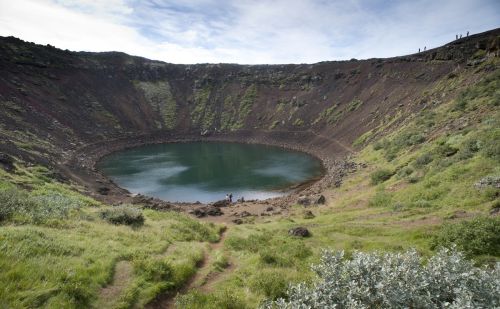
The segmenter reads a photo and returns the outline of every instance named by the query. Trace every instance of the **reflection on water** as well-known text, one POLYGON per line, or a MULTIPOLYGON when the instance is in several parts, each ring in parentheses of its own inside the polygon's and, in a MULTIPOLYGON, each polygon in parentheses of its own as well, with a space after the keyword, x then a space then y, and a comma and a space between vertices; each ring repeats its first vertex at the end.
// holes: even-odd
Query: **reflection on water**
POLYGON ((144 146, 116 153, 107 157, 99 163, 99 168, 109 177, 122 187, 134 193, 140 193, 170 201, 189 202, 201 201, 205 203, 223 199, 227 193, 232 193, 235 200, 242 196, 246 199, 264 199, 283 195, 285 190, 293 185, 303 182, 320 175, 321 171, 320 162, 314 158, 303 153, 285 150, 280 148, 261 145, 254 145, 231 143, 213 143, 193 142, 144 146))

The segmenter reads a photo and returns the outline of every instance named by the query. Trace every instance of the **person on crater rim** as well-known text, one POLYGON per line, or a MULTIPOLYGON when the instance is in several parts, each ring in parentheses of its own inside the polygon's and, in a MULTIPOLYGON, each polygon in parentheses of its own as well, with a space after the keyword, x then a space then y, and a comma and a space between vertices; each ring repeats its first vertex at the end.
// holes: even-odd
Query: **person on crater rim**
POLYGON ((232 203, 232 198, 233 196, 231 192, 229 195, 229 202, 232 203))

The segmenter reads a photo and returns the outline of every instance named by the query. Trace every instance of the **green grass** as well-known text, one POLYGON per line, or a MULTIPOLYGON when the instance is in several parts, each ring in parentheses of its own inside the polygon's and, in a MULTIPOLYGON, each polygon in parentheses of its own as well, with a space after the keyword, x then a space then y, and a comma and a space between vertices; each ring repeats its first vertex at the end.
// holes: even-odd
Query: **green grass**
MULTIPOLYGON (((177 298, 178 308, 253 308, 267 299, 283 297, 289 283, 310 282, 314 277, 309 265, 318 263, 322 248, 345 250, 348 257, 355 251, 385 251, 402 252, 413 247, 426 258, 441 246, 457 245, 479 264, 499 261, 497 219, 484 219, 493 207, 498 207, 499 190, 493 187, 478 188, 474 185, 486 176, 496 177, 500 175, 500 115, 497 104, 498 74, 494 72, 466 89, 458 84, 465 76, 438 82, 422 94, 429 100, 439 98, 448 90, 464 93, 460 97, 411 115, 397 128, 390 127, 401 115, 393 116, 359 140, 357 146, 366 145, 353 159, 368 165, 345 178, 342 187, 326 189, 327 205, 313 208, 315 218, 304 218, 304 207, 292 206, 288 216, 258 217, 245 224, 229 226, 223 247, 213 252, 211 270, 223 277, 206 293, 191 291, 177 298), (306 238, 290 237, 287 230, 299 226, 307 227, 313 236, 306 238)), ((142 307, 160 293, 182 286, 197 270, 196 266, 203 258, 208 242, 217 242, 221 227, 199 221, 178 213, 142 209, 143 226, 116 225, 103 220, 100 214, 113 209, 79 193, 81 188, 57 183, 50 171, 42 167, 27 167, 18 162, 16 173, 12 174, 0 170, 0 199, 4 205, 0 230, 0 307, 76 308, 99 306, 99 290, 112 281, 115 264, 124 260, 132 265, 134 271, 127 287, 113 303, 116 308, 142 307)), ((238 98, 227 98, 227 105, 239 102, 233 111, 248 114, 256 98, 256 86, 251 86, 238 98)), ((210 95, 209 88, 195 93, 198 111, 194 120, 202 123, 206 113, 204 106, 210 95)), ((343 112, 334 105, 321 114, 324 121, 337 121, 343 112)), ((241 122, 232 114, 224 117, 225 129, 235 128, 241 122)), ((363 103, 352 103, 354 112, 363 103)))
POLYGON ((178 287, 195 273, 197 264, 203 258, 203 241, 217 241, 220 228, 211 224, 205 224, 175 212, 159 212, 147 209, 142 211, 144 221, 142 226, 114 225, 101 218, 101 213, 117 210, 112 207, 104 205, 76 192, 75 188, 52 181, 44 176, 43 170, 18 166, 17 174, 12 175, 2 172, 0 180, 0 195, 2 214, 8 208, 8 216, 3 216, 0 225, 0 306, 11 308, 72 308, 89 307, 99 302, 99 290, 112 281, 115 263, 123 259, 133 264, 134 271, 130 284, 115 302, 116 307, 127 308, 134 304, 143 306, 161 292, 178 287), (31 187, 31 191, 23 190, 10 183, 11 178, 31 187), (176 246, 176 250, 167 256, 162 253, 170 246, 176 246))
MULTIPOLYGON (((467 100, 467 111, 455 110, 456 100, 444 103, 432 110, 425 110, 416 114, 381 140, 368 143, 356 157, 356 161, 367 163, 368 168, 359 170, 348 177, 340 188, 329 190, 327 206, 319 208, 312 219, 303 219, 303 208, 295 207, 288 218, 276 219, 260 218, 253 223, 232 227, 228 230, 224 248, 232 260, 238 261, 237 269, 215 287, 213 292, 206 294, 191 292, 179 299, 182 308, 213 308, 216 303, 219 308, 252 307, 266 300, 282 296, 289 283, 312 280, 309 264, 317 262, 321 248, 345 249, 348 257, 354 250, 371 251, 390 251, 401 252, 414 247, 425 257, 429 257, 439 246, 455 244, 462 248, 478 263, 489 263, 500 259, 496 246, 498 234, 495 229, 498 225, 495 219, 465 222, 454 214, 464 212, 468 218, 487 213, 497 204, 498 188, 478 189, 473 185, 485 176, 500 175, 499 154, 497 146, 500 142, 498 127, 500 116, 495 104, 486 104, 495 93, 490 92, 491 77, 487 77, 469 89, 461 91, 480 93, 467 100), (288 228, 306 226, 314 236, 300 240, 287 235, 288 228), (465 116, 475 120, 460 130, 449 123, 459 122, 465 116), (466 235, 470 248, 458 239, 461 234, 466 235), (376 185, 371 182, 372 176, 376 185)), ((435 89, 430 89, 425 95, 432 97, 447 89, 438 84, 435 89)), ((332 107, 320 117, 326 119, 333 115, 336 107, 332 107)), ((370 134, 370 138, 376 138, 376 133, 384 129, 376 128, 370 134)))

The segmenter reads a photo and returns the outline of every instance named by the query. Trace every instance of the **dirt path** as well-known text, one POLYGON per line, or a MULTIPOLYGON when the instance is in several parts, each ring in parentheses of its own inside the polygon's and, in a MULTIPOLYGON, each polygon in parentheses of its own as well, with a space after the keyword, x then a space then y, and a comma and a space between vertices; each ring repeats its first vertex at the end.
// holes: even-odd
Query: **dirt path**
POLYGON ((222 274, 226 274, 234 269, 234 266, 231 262, 228 267, 222 272, 213 272, 211 268, 212 268, 214 260, 214 252, 222 248, 226 235, 226 229, 221 234, 217 243, 210 243, 208 252, 204 252, 204 258, 198 266, 197 272, 178 290, 169 292, 158 298, 153 302, 147 305, 146 308, 157 309, 175 308, 175 299, 178 295, 182 295, 193 289, 198 289, 201 291, 206 292, 210 291, 212 286, 222 278, 222 274))
POLYGON ((124 290, 128 285, 132 278, 133 268, 132 264, 128 261, 119 261, 116 265, 114 270, 114 274, 112 283, 105 287, 101 289, 99 295, 99 299, 97 308, 109 308, 113 307, 113 304, 117 301, 124 290))

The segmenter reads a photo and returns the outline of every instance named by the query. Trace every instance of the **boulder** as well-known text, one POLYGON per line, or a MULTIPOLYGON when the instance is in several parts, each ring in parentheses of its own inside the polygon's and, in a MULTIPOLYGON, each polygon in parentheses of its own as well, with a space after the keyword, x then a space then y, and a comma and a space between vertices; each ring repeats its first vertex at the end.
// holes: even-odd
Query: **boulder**
POLYGON ((305 196, 300 196, 297 201, 297 204, 304 206, 307 206, 311 204, 311 201, 309 197, 305 196))
POLYGON ((0 165, 5 171, 10 172, 14 171, 15 168, 14 163, 14 159, 10 156, 6 154, 2 153, 0 153, 0 165))
POLYGON ((200 218, 208 216, 220 216, 224 214, 220 209, 220 208, 215 207, 211 206, 213 207, 203 207, 197 208, 189 212, 198 218, 200 218))
POLYGON ((209 207, 206 211, 206 213, 210 216, 219 216, 223 215, 223 212, 219 209, 221 208, 215 207, 209 207))
POLYGON ((239 215, 241 218, 252 216, 252 214, 246 211, 241 212, 239 215))
POLYGON ((224 199, 225 200, 220 200, 213 203, 212 202, 212 206, 217 207, 226 207, 230 205, 230 202, 229 201, 224 199))
POLYGON ((320 195, 315 199, 314 204, 318 205, 319 204, 325 204, 326 200, 325 196, 324 195, 320 195))
POLYGON ((266 208, 266 211, 269 212, 274 210, 274 208, 270 206, 266 208))
POLYGON ((110 190, 110 188, 103 186, 102 186, 98 188, 97 191, 99 194, 104 195, 108 195, 108 194, 110 190))
POLYGON ((243 222, 243 220, 238 218, 239 219, 236 219, 232 220, 232 222, 238 225, 242 224, 243 222))
POLYGON ((206 216, 206 212, 202 209, 194 209, 196 210, 191 210, 193 211, 189 212, 198 218, 201 218, 206 216))
POLYGON ((304 237, 308 237, 311 235, 307 228, 301 227, 295 227, 297 228, 293 228, 288 231, 288 234, 292 236, 304 237))

